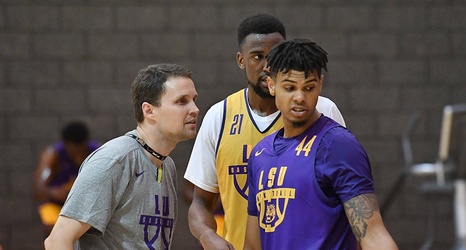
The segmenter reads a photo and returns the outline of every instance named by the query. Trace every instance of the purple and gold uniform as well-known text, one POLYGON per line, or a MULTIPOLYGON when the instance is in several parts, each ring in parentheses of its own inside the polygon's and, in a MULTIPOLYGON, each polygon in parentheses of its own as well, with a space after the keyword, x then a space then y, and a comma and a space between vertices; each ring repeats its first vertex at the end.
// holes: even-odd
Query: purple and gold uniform
MULTIPOLYGON (((77 176, 78 172, 80 166, 75 164, 67 152, 65 148, 64 143, 61 142, 54 145, 55 152, 58 156, 58 166, 60 166, 58 170, 50 181, 49 184, 50 187, 68 185, 70 189, 74 181, 77 176)), ((91 153, 99 147, 99 144, 93 141, 88 143, 89 154, 91 153)))
POLYGON ((248 214, 259 218, 262 249, 356 249, 357 241, 352 231, 344 210, 343 203, 356 196, 361 194, 374 192, 373 183, 369 161, 366 153, 352 133, 328 117, 322 116, 299 136, 288 138, 283 138, 283 128, 271 135, 266 137, 253 148, 248 164, 248 183, 249 187, 248 206, 248 214))
MULTIPOLYGON (((281 116, 278 112, 265 116, 260 116, 254 113, 250 107, 248 99, 248 89, 245 88, 229 96, 224 100, 214 105, 207 111, 199 131, 184 177, 199 188, 212 193, 219 193, 225 213, 224 222, 217 224, 217 228, 224 232, 219 234, 228 241, 237 249, 242 249, 244 243, 247 218, 247 198, 248 192, 246 180, 248 159, 252 149, 261 139, 283 127, 283 121, 281 116)), ((330 99, 319 96, 316 109, 320 112, 345 125, 344 119, 336 106, 330 99)))
POLYGON ((220 192, 221 199, 225 212, 223 228, 223 236, 235 246, 242 246, 244 239, 244 235, 247 218, 245 211, 247 204, 247 163, 249 155, 255 143, 259 141, 266 135, 270 134, 283 126, 282 120, 280 116, 262 133, 257 127, 248 108, 247 93, 244 89, 232 95, 225 100, 225 110, 224 129, 221 133, 217 150, 216 165, 216 169, 219 180, 218 185, 220 192))
MULTIPOLYGON (((57 168, 53 174, 53 176, 47 186, 53 187, 66 186, 69 192, 77 176, 80 166, 75 164, 70 156, 66 150, 63 142, 59 142, 54 145, 53 148, 59 167, 57 168)), ((58 218, 61 209, 63 205, 63 201, 59 201, 51 199, 50 200, 41 204, 38 209, 41 220, 44 225, 48 225, 53 226, 58 218)), ((90 141, 88 144, 88 154, 92 153, 95 150, 99 147, 98 143, 94 141, 90 141)))

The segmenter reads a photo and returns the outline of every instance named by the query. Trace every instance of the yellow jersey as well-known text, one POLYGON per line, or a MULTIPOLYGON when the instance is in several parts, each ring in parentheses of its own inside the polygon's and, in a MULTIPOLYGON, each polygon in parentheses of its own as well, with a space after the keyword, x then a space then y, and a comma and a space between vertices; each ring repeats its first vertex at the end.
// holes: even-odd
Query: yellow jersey
POLYGON ((223 237, 228 241, 234 245, 235 249, 242 249, 245 237, 245 233, 247 218, 247 199, 248 191, 246 179, 247 179, 247 164, 251 150, 258 142, 266 136, 274 132, 283 126, 282 120, 280 115, 272 122, 268 128, 261 132, 252 117, 251 111, 248 107, 247 89, 243 89, 227 97, 224 102, 224 109, 223 124, 216 150, 216 169, 221 200, 225 212, 223 232, 223 237))

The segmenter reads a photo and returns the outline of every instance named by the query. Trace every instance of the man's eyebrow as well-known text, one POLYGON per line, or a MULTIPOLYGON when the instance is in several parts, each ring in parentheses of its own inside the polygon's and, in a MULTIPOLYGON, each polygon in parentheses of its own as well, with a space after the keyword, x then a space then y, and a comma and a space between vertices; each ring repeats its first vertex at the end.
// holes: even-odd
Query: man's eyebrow
MULTIPOLYGON (((297 81, 292 80, 286 77, 284 77, 281 82, 286 82, 297 83, 297 81)), ((311 78, 313 79, 309 79, 304 82, 305 83, 317 82, 317 79, 315 78, 311 78)))
POLYGON ((311 78, 313 79, 306 80, 305 83, 315 82, 318 81, 316 78, 311 78))
POLYGON ((289 79, 285 78, 284 80, 283 78, 281 82, 283 83, 284 82, 297 83, 296 81, 289 79))
MULTIPOLYGON (((189 98, 192 96, 189 94, 184 94, 182 95, 177 96, 177 98, 175 99, 189 98)), ((198 97, 198 94, 195 94, 193 97, 194 99, 198 97)))
POLYGON ((264 49, 260 48, 256 48, 258 49, 253 49, 248 53, 251 54, 262 54, 264 53, 264 49))

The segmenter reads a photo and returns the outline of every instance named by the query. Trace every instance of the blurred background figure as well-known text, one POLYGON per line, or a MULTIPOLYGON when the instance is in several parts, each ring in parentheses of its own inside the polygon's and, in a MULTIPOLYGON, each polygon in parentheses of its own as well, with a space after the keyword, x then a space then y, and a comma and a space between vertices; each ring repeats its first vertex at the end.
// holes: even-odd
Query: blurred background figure
POLYGON ((34 175, 33 193, 35 198, 40 202, 38 209, 39 215, 44 228, 44 238, 49 235, 59 215, 61 209, 78 173, 79 168, 81 164, 90 153, 97 149, 100 144, 90 139, 89 131, 86 125, 81 122, 70 122, 62 128, 61 135, 61 141, 46 147, 42 152, 35 170, 34 175))

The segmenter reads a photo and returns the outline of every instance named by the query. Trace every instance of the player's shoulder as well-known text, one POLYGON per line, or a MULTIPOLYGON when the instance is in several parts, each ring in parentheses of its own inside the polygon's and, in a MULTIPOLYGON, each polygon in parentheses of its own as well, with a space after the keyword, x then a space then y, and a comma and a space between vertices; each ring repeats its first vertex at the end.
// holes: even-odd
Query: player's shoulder
POLYGON ((216 103, 209 108, 203 118, 201 128, 203 127, 210 126, 214 123, 218 121, 221 121, 224 113, 224 102, 223 100, 216 103))
POLYGON ((351 145, 360 144, 358 140, 354 134, 349 130, 341 125, 337 124, 338 125, 334 126, 327 131, 323 137, 323 140, 327 141, 330 144, 336 144, 349 146, 351 145))
POLYGON ((243 95, 244 97, 244 89, 242 89, 232 93, 222 100, 219 101, 214 104, 207 110, 207 114, 218 113, 223 113, 224 107, 225 107, 225 103, 226 101, 237 97, 243 95))
POLYGON ((41 151, 40 155, 42 160, 49 162, 50 165, 50 162, 54 162, 58 161, 60 153, 58 149, 54 146, 56 145, 48 145, 41 151))
POLYGON ((224 100, 220 101, 212 105, 207 111, 207 113, 212 113, 223 112, 224 100))
POLYGON ((318 96, 318 102, 320 105, 327 106, 334 106, 336 105, 332 100, 327 97, 323 96, 318 96))
POLYGON ((234 98, 238 98, 239 96, 244 95, 244 89, 243 89, 231 94, 224 99, 215 103, 209 108, 208 109, 205 116, 208 119, 212 118, 213 119, 217 119, 222 117, 225 109, 225 107, 227 100, 233 99, 234 102, 234 98))
POLYGON ((94 152, 98 155, 107 155, 105 154, 114 155, 124 155, 125 153, 139 149, 139 145, 136 139, 128 135, 138 136, 137 135, 134 130, 130 131, 123 135, 113 138, 106 142, 95 151, 94 152), (116 154, 112 154, 112 152, 114 153, 116 154))
POLYGON ((241 97, 245 96, 245 95, 247 91, 247 89, 245 88, 238 90, 237 91, 232 93, 229 95, 228 95, 226 99, 229 98, 241 97))

